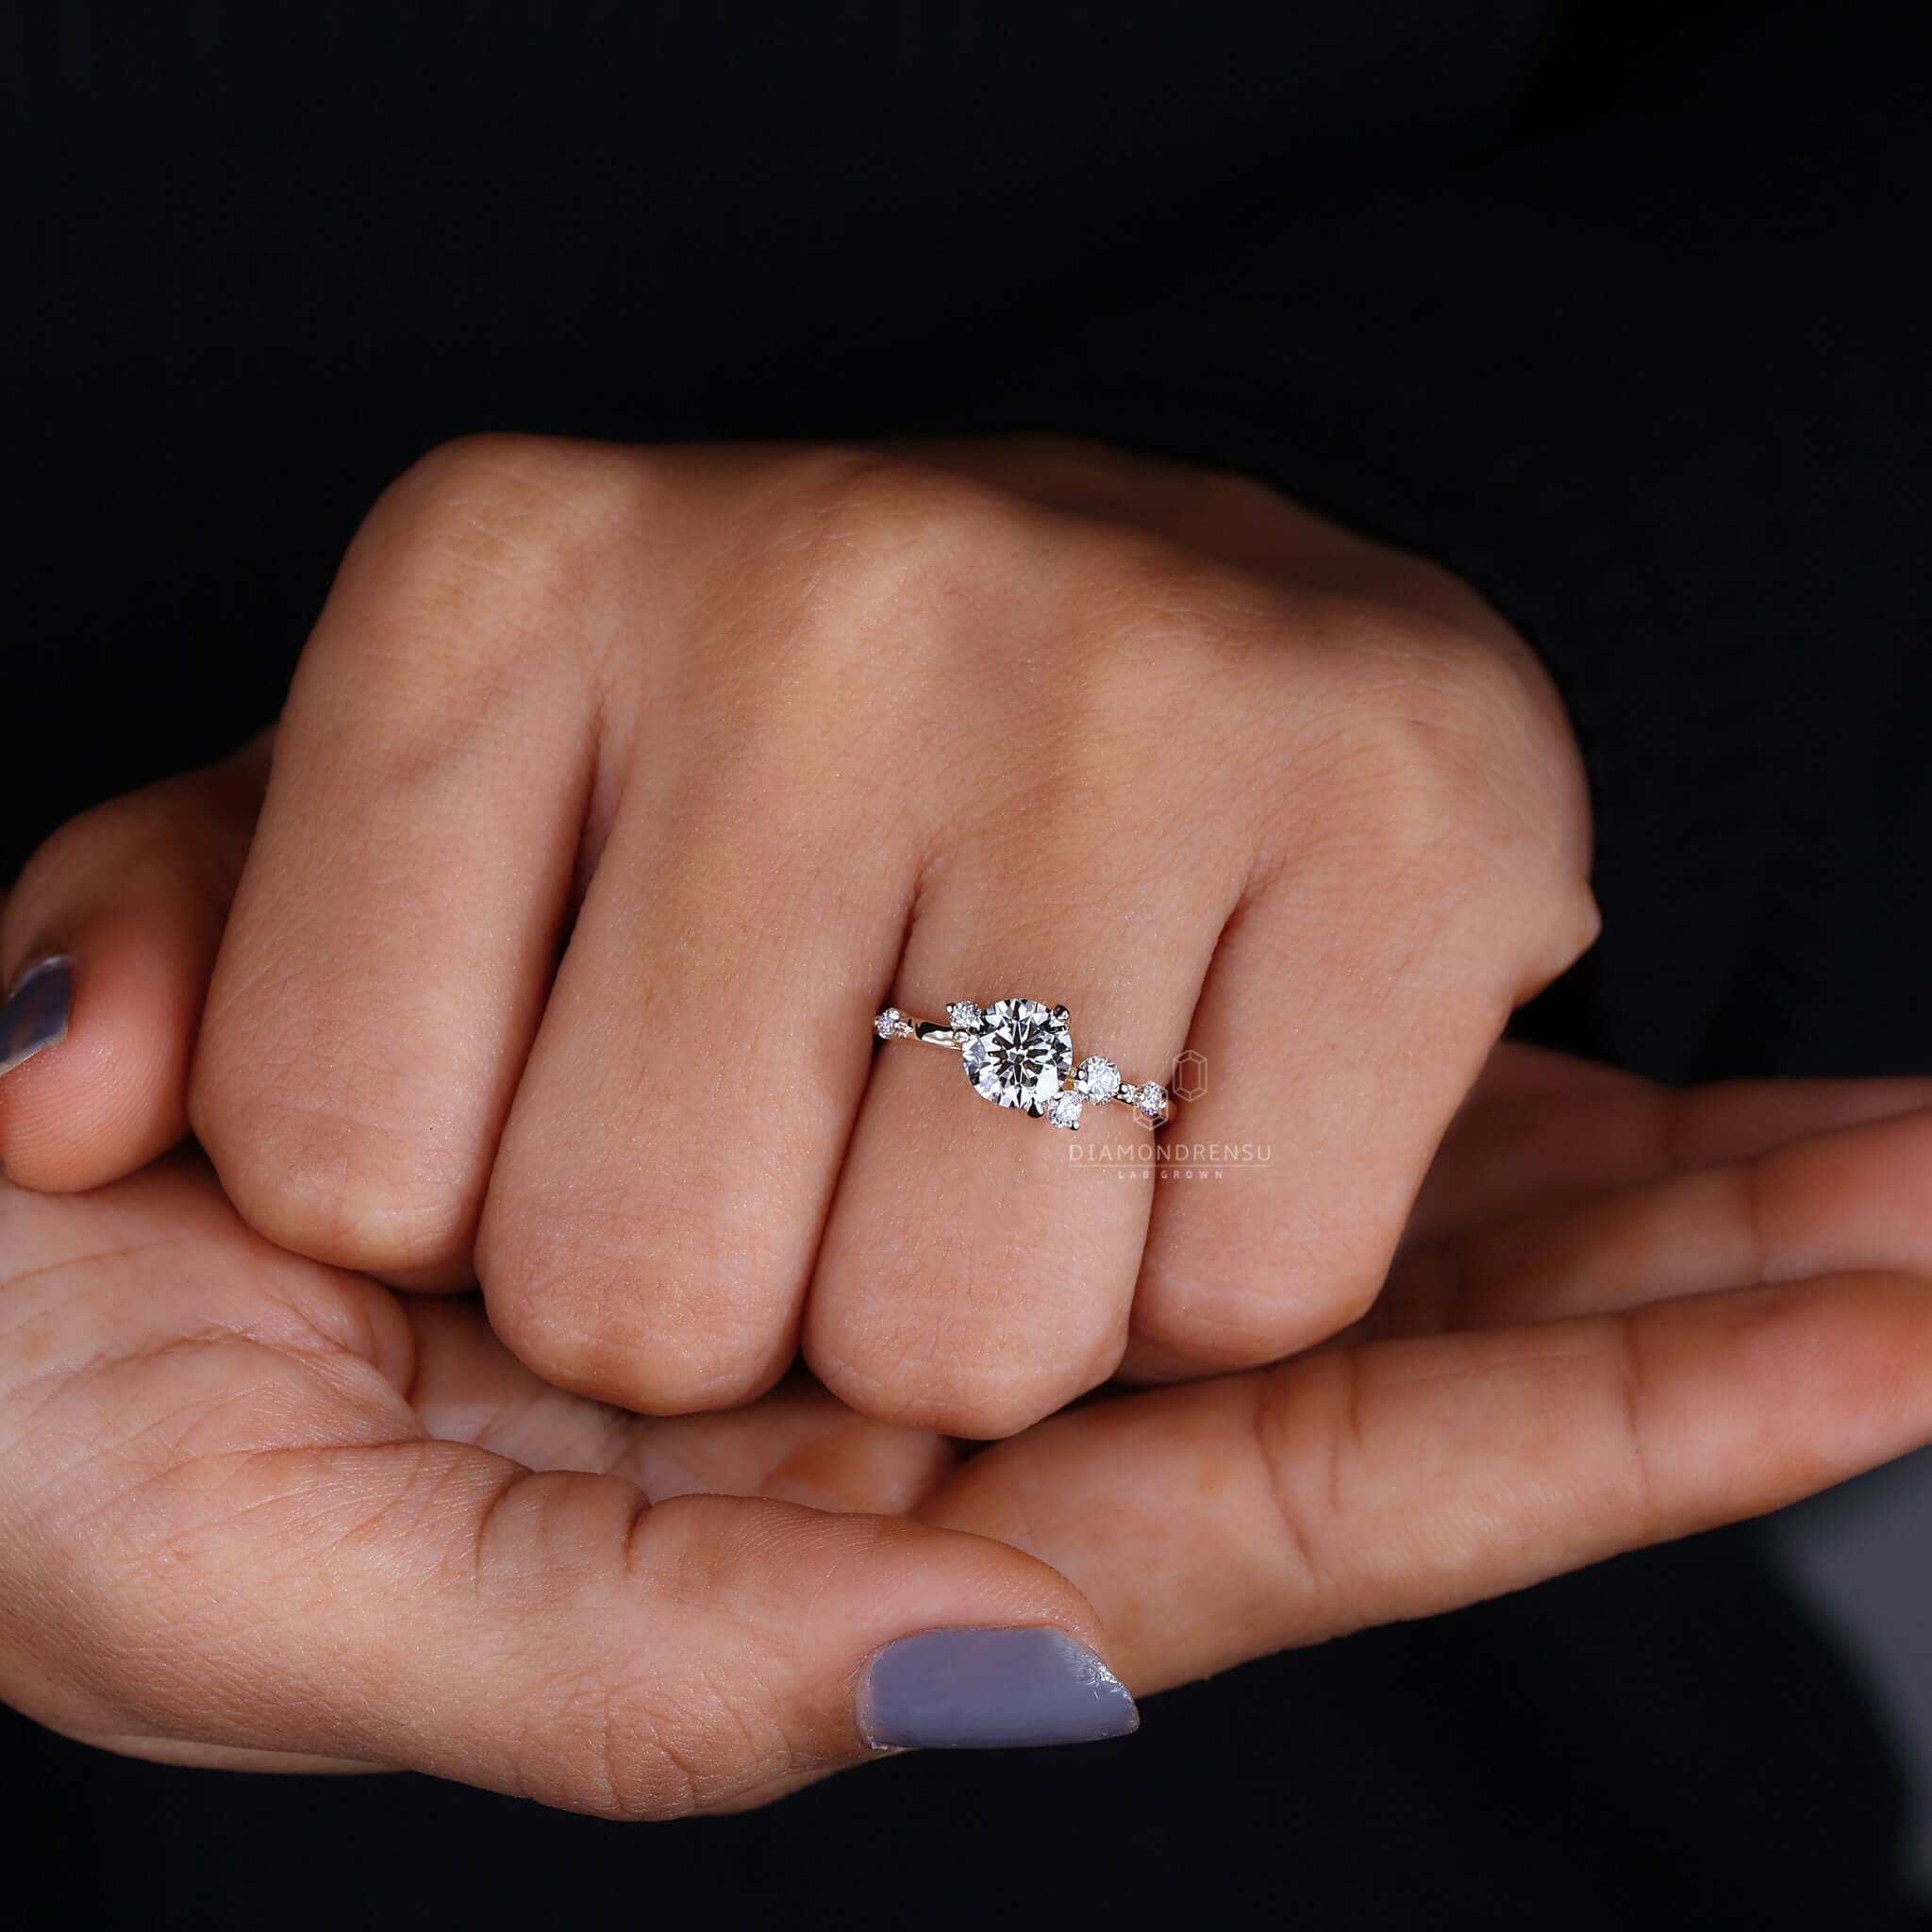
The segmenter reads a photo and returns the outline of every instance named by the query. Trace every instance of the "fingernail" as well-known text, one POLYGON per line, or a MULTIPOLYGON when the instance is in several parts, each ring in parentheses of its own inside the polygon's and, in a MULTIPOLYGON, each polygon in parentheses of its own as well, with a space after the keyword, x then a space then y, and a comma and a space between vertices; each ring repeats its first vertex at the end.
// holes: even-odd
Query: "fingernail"
POLYGON ((901 1640, 876 1655, 868 1669, 859 1698, 860 1731, 873 1748, 989 1748, 1074 1743, 1123 1737, 1138 1729, 1139 1714, 1129 1692, 1093 1652, 1056 1628, 945 1628, 901 1640))
POLYGON ((4 1075, 45 1047, 60 1041, 66 1034, 72 1000, 73 974, 71 958, 57 957, 39 961, 23 975, 0 1010, 0 1075, 4 1075))

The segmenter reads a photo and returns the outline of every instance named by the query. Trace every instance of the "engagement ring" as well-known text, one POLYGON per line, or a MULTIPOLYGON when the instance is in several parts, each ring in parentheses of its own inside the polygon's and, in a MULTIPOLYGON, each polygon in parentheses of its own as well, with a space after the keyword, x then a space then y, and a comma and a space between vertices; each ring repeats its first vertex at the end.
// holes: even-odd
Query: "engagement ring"
POLYGON ((1130 1108, 1144 1127, 1158 1128, 1171 1117, 1170 1095, 1158 1082, 1124 1083, 1119 1067, 1106 1058, 1089 1057, 1075 1065, 1068 1009, 1013 996, 983 1008, 969 1001, 949 1005, 945 1024, 910 1018, 891 1006, 877 1015, 873 1027, 879 1040, 909 1039, 960 1052, 968 1082, 979 1095, 998 1106, 1045 1117, 1056 1126, 1077 1131, 1085 1108, 1117 1101, 1130 1108))

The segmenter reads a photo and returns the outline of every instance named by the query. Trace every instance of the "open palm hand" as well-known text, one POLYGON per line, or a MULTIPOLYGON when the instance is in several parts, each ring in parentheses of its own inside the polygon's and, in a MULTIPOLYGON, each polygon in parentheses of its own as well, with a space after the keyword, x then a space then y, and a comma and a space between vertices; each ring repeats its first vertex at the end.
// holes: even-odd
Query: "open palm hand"
MULTIPOLYGON (((904 1637, 957 1627, 1064 1632, 1061 1660, 1098 1651, 1137 1696, 1362 1625, 1435 1612, 1625 1550, 1774 1507, 1932 1439, 1932 1118, 1924 1083, 1737 1086, 1674 1095, 1605 1069, 1505 1045, 1443 1144, 1384 1293, 1369 1318, 1325 1346, 1267 1369, 1097 1398, 980 1452, 851 1412, 814 1384, 791 1380, 748 1407, 705 1417, 641 1418, 547 1386, 495 1341, 475 1297, 402 1294, 275 1249, 242 1225, 196 1156, 177 1157, 92 1195, 0 1197, 0 1695, 67 1733, 151 1757, 263 1766, 410 1767, 613 1816, 659 1817, 754 1803, 873 1754, 871 1660, 904 1637)), ((1110 1692, 1103 1671, 1086 1685, 1106 1731, 1110 1692)))

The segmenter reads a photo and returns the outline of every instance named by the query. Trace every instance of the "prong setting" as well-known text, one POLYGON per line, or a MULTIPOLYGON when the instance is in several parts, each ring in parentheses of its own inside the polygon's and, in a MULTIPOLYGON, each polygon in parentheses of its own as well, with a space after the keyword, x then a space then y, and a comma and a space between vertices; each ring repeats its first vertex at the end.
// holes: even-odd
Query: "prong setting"
POLYGON ((1031 1114, 1065 1130, 1078 1131, 1086 1109, 1117 1101, 1130 1108, 1143 1125, 1153 1130, 1166 1124, 1173 1112, 1168 1093, 1160 1084, 1124 1082, 1118 1065, 1103 1056, 1090 1056, 1075 1065, 1068 1008, 1013 995, 982 1008, 973 1001, 950 1002, 945 1024, 908 1017, 894 1007, 883 1008, 872 1024, 879 1040, 909 1039, 958 1052, 974 1091, 993 1104, 1031 1114))

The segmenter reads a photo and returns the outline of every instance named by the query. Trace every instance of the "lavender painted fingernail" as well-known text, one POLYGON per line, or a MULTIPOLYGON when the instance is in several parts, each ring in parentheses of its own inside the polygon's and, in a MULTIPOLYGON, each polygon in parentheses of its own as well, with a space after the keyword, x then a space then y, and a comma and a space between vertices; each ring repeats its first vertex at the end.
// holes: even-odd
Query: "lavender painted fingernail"
POLYGON ((1128 1691, 1093 1652, 1058 1630, 1044 1627, 941 1629, 904 1639, 877 1654, 868 1669, 859 1697, 858 1723, 873 1748, 987 1748, 1073 1743, 1122 1737, 1138 1729, 1139 1714, 1128 1691))
POLYGON ((58 956, 37 963, 23 975, 0 1010, 0 1076, 5 1074, 45 1047, 58 1041, 66 1035, 73 992, 72 959, 58 956))

